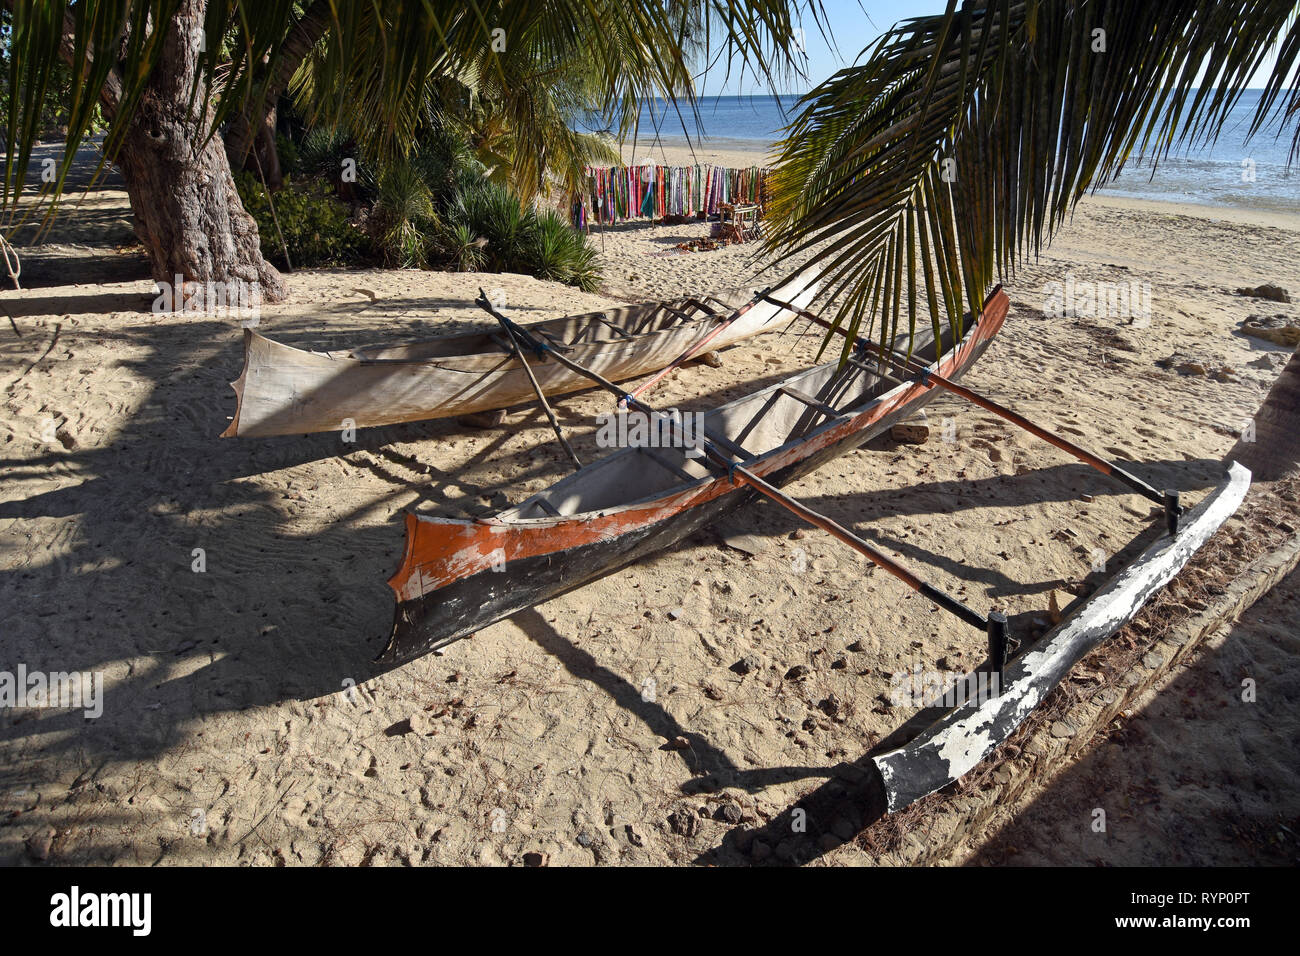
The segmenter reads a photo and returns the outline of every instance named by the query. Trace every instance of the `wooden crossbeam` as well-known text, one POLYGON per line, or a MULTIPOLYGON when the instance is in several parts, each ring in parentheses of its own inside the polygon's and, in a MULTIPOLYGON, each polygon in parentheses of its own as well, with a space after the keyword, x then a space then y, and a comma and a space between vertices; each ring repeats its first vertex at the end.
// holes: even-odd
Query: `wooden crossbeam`
POLYGON ((818 411, 830 418, 840 417, 841 413, 836 409, 801 391, 787 386, 781 386, 777 391, 818 411))

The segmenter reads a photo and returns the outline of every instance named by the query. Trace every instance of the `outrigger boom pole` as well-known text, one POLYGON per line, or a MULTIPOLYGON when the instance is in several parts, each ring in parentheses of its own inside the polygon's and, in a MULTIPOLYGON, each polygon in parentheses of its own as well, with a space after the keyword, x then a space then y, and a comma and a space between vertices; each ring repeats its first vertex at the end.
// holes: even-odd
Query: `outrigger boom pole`
POLYGON ((924 581, 837 522, 809 508, 742 467, 728 464, 729 472, 741 481, 800 517, 863 554, 874 563, 941 608, 953 614, 970 625, 984 630, 988 633, 991 669, 1001 677, 1005 666, 1007 647, 1007 618, 999 612, 991 612, 987 619, 949 594, 924 581))
POLYGON ((488 300, 484 291, 480 288, 480 299, 477 303, 494 313, 501 323, 514 354, 523 368, 543 410, 559 442, 577 469, 582 469, 582 463, 565 437, 557 419, 546 398, 522 350, 519 339, 511 323, 502 316, 495 313, 487 304, 488 300))
MULTIPOLYGON (((990 661, 993 669, 1001 676, 1005 664, 1007 647, 1007 618, 996 611, 985 618, 955 598, 921 579, 837 522, 809 508, 746 469, 730 455, 720 449, 705 435, 704 452, 715 468, 726 471, 732 483, 744 483, 809 523, 825 531, 861 553, 877 565, 938 606, 971 625, 985 630, 988 634, 990 661)), ((515 340, 533 350, 542 358, 549 354, 562 364, 591 380, 613 394, 624 404, 636 406, 648 414, 658 416, 662 414, 604 377, 574 361, 550 345, 537 339, 495 309, 484 296, 477 303, 501 322, 515 340)), ((662 416, 676 427, 681 425, 667 416, 662 416)), ((788 305, 796 312, 803 311, 788 305)))
MULTIPOLYGON (((1169 535, 1176 535, 1183 510, 1176 490, 1160 491, 1127 470, 1092 453, 1068 440, 1037 425, 1015 412, 918 364, 894 350, 858 337, 854 343, 861 354, 871 354, 901 373, 914 376, 926 387, 938 386, 1004 419, 1073 456, 1102 473, 1115 479, 1164 508, 1169 535)), ((776 299, 765 293, 760 297, 775 305, 786 307, 812 322, 847 338, 849 333, 813 313, 776 299)), ((864 369, 862 363, 853 363, 864 369)))

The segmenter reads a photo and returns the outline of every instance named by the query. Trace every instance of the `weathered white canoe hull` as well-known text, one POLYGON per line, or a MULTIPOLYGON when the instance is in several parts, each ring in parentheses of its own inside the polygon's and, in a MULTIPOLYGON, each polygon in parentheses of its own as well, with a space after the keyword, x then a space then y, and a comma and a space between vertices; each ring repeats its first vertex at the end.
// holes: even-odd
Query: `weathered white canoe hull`
MULTIPOLYGON (((412 345, 329 352, 305 351, 272 341, 246 328, 244 370, 232 385, 239 399, 235 417, 221 437, 257 437, 386 425, 499 409, 537 400, 524 369, 485 333, 451 336, 412 345)), ((675 321, 666 309, 672 302, 628 306, 534 324, 529 331, 546 330, 554 340, 571 343, 570 358, 616 382, 662 369, 718 327, 718 320, 675 321)), ((783 328, 797 316, 765 301, 752 301, 748 309, 709 344, 710 349, 722 348, 759 333, 783 328)), ((541 361, 529 353, 528 360, 542 390, 550 396, 591 388, 591 381, 552 360, 541 361)), ((816 292, 816 284, 796 276, 773 293, 797 307, 808 307, 816 292)), ((723 300, 734 307, 749 299, 732 296, 723 300)))

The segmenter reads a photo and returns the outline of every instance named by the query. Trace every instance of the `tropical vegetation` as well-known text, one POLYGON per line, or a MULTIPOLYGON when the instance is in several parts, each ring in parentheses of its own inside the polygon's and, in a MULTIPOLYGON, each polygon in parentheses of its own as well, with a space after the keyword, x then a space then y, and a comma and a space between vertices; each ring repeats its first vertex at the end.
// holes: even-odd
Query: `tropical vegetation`
MULTIPOLYGON (((627 130, 650 97, 694 103, 693 75, 706 53, 739 58, 767 72, 798 60, 797 20, 789 4, 762 0, 743 8, 726 0, 649 0, 628 5, 604 0, 470 0, 309 0, 3 0, 12 14, 5 42, 10 90, 5 107, 6 158, 0 185, 0 208, 13 209, 39 129, 36 118, 60 62, 82 78, 71 90, 64 157, 50 192, 61 192, 73 156, 101 110, 108 123, 104 152, 122 174, 132 198, 137 230, 158 279, 180 273, 195 281, 256 281, 269 301, 286 295, 285 281, 262 253, 261 227, 244 207, 231 170, 252 166, 272 197, 284 180, 277 136, 281 104, 287 92, 314 129, 333 129, 365 148, 352 158, 387 195, 377 197, 381 243, 413 263, 431 251, 416 235, 428 223, 441 238, 434 248, 466 267, 475 265, 480 235, 467 242, 473 222, 464 215, 432 218, 401 164, 409 162, 421 128, 456 130, 487 163, 483 174, 526 205, 601 151, 600 139, 573 134, 564 120, 578 110, 604 118, 611 130, 627 130)), ((560 235, 555 218, 542 214, 516 229, 502 219, 496 192, 487 188, 448 209, 490 213, 513 247, 509 256, 482 245, 488 262, 531 256, 544 269, 589 276, 575 240, 560 235)))

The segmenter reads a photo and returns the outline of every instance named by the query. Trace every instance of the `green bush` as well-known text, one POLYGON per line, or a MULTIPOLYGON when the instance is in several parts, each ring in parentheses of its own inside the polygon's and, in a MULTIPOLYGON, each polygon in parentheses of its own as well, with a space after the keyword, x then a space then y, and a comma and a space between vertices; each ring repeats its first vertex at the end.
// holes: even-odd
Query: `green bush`
POLYGON ((586 291, 595 291, 602 276, 595 262, 596 251, 587 238, 575 230, 556 212, 549 210, 540 213, 531 208, 522 208, 516 198, 505 187, 486 181, 481 181, 453 193, 442 210, 441 216, 449 228, 457 231, 459 239, 453 251, 444 230, 441 240, 443 254, 456 260, 456 268, 479 268, 491 271, 517 272, 577 286, 586 291), (468 251, 466 240, 471 236, 481 240, 477 258, 468 251), (480 260, 482 264, 464 265, 465 256, 480 260))
POLYGON ((287 171, 291 169, 304 175, 323 179, 332 185, 340 199, 349 202, 370 202, 376 198, 379 186, 373 163, 361 159, 357 145, 350 137, 339 131, 327 128, 318 128, 307 132, 292 150, 293 166, 284 165, 285 152, 281 153, 282 164, 287 171), (350 166, 353 176, 344 180, 345 163, 350 166))
POLYGON ((436 226, 432 193, 417 167, 410 162, 400 162, 383 171, 379 178, 377 199, 371 213, 372 231, 379 251, 387 264, 408 267, 427 267, 427 249, 436 226))
POLYGON ((436 236, 434 250, 436 254, 446 258, 457 271, 472 272, 483 270, 487 262, 481 239, 465 221, 451 223, 444 223, 436 236))
POLYGON ((486 175, 485 168, 475 157, 472 150, 464 140, 445 128, 440 128, 425 133, 411 160, 432 192, 435 200, 443 205, 458 192, 483 180, 486 175))
POLYGON ((284 187, 274 194, 274 218, 265 188, 252 173, 243 173, 235 178, 243 206, 257 222, 262 253, 267 260, 281 267, 287 265, 280 239, 282 235, 293 268, 352 264, 367 254, 369 245, 365 234, 350 222, 347 207, 336 199, 329 184, 319 180, 296 182, 286 179, 284 187))
MULTIPOLYGON (((282 167, 288 171, 284 187, 272 196, 280 226, 293 266, 355 264, 371 255, 390 266, 426 268, 434 264, 461 271, 518 272, 595 291, 601 280, 594 247, 557 212, 524 207, 508 189, 487 179, 486 171, 464 139, 444 128, 427 131, 409 157, 376 168, 373 162, 357 162, 357 183, 341 182, 341 160, 354 156, 356 144, 339 132, 320 128, 280 144, 282 167), (350 224, 347 206, 335 196, 354 202, 373 200, 366 232, 350 224)), ((236 177, 243 204, 257 222, 265 258, 283 266, 284 256, 265 190, 251 173, 236 177)))
POLYGON ((462 223, 486 241, 485 253, 490 271, 524 271, 520 267, 530 248, 535 217, 521 208, 518 200, 503 187, 484 181, 461 193, 451 212, 450 221, 462 223))
POLYGON ((589 292, 596 291, 601 278, 600 269, 595 265, 596 251, 585 236, 573 229, 563 217, 553 210, 547 210, 538 216, 531 237, 531 247, 526 254, 527 271, 539 278, 571 284, 589 292))
POLYGON ((276 149, 280 164, 282 175, 289 176, 299 174, 302 170, 302 166, 298 144, 290 137, 277 133, 275 137, 276 149))

